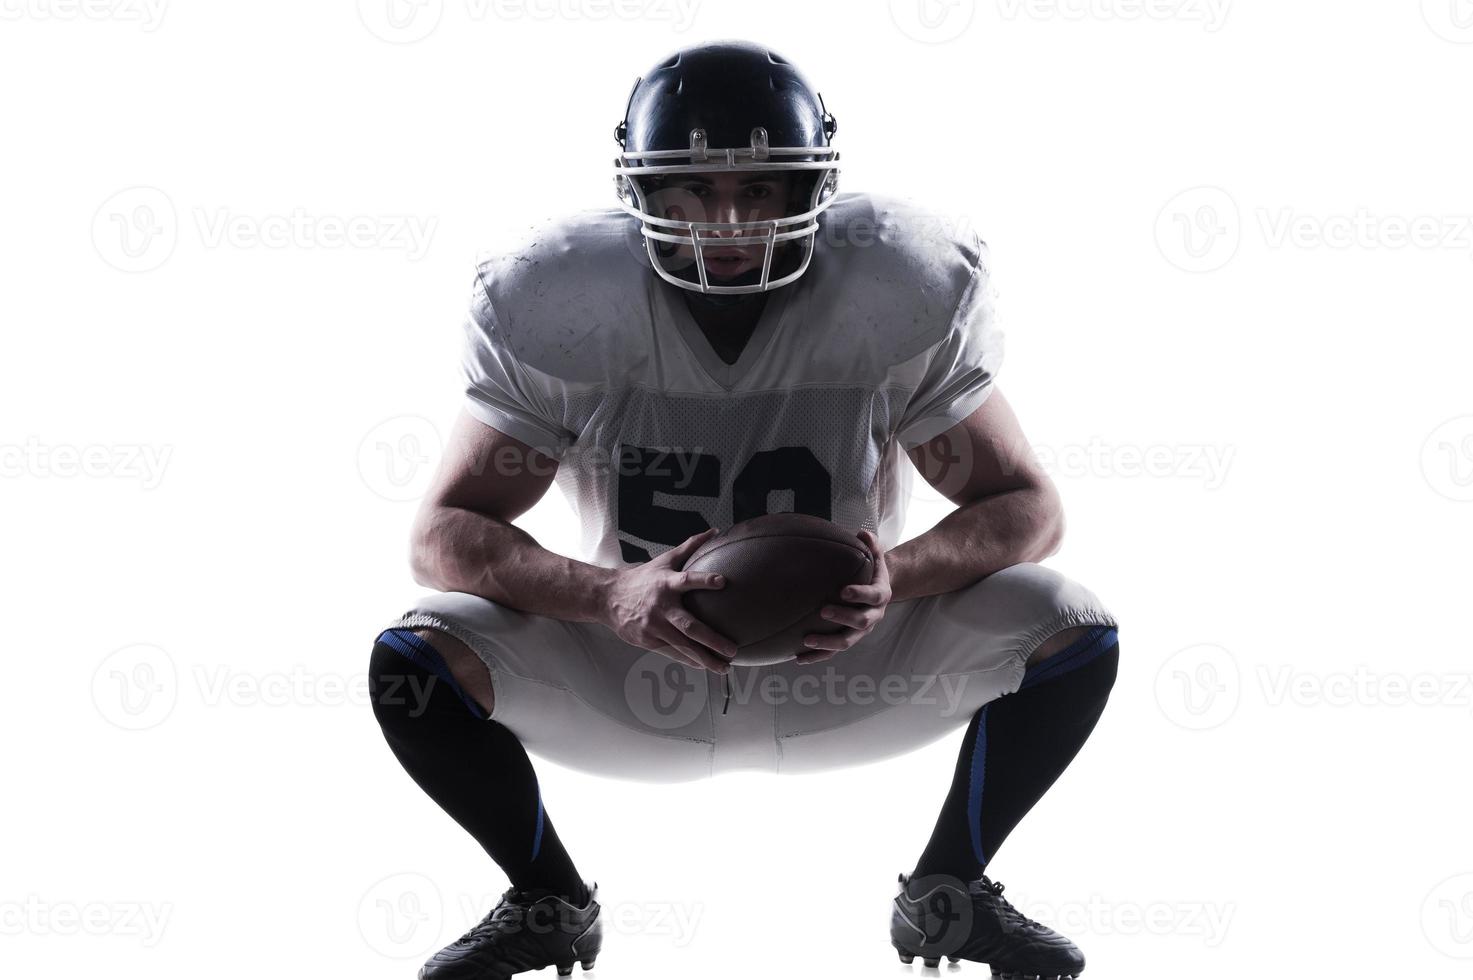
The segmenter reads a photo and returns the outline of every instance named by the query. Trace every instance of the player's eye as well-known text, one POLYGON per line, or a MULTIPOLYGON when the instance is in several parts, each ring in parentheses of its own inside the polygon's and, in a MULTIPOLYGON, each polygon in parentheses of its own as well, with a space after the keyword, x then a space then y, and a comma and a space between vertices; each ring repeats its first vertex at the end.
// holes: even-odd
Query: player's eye
POLYGON ((766 199, 772 195, 773 189, 770 184, 753 184, 746 187, 746 196, 751 199, 758 200, 766 199))
POLYGON ((697 183, 694 182, 684 185, 683 190, 695 197, 700 198, 705 198, 711 195, 711 189, 709 185, 702 183, 697 183))

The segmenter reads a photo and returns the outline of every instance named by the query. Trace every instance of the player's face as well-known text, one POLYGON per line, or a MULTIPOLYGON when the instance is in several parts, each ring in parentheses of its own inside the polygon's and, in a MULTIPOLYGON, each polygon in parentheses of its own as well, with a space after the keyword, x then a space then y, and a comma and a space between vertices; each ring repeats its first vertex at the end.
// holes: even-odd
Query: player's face
MULTIPOLYGON (((772 220, 785 217, 790 213, 790 181, 787 176, 761 173, 718 173, 682 176, 666 185, 667 198, 664 215, 674 220, 733 223, 772 220)), ((761 269, 765 248, 762 244, 721 245, 721 238, 750 237, 761 232, 750 230, 742 235, 732 232, 704 231, 702 253, 708 278, 715 280, 734 279, 761 269)), ((680 258, 693 262, 693 247, 680 245, 678 252, 680 258)))

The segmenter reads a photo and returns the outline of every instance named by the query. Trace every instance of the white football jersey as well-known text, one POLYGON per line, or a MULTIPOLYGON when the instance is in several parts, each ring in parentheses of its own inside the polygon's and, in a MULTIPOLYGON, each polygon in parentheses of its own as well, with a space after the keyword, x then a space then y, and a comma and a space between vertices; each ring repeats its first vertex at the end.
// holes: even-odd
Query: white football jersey
POLYGON ((965 418, 987 399, 1004 352, 985 246, 969 227, 896 200, 847 192, 823 215, 812 265, 795 283, 770 292, 763 314, 735 364, 722 362, 690 315, 680 290, 652 274, 636 221, 617 209, 585 212, 541 226, 517 249, 480 258, 465 332, 466 409, 476 418, 558 460, 557 483, 580 517, 584 559, 609 568, 645 561, 708 527, 723 528, 761 514, 791 511, 821 516, 851 530, 873 529, 886 550, 898 543, 913 467, 901 450, 921 444, 965 418))

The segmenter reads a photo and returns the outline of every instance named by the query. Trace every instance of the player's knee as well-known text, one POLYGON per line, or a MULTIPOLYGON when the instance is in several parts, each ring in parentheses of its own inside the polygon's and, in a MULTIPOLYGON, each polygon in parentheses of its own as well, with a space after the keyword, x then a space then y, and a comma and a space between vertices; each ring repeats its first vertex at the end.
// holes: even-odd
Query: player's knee
POLYGON ((489 717, 494 708, 495 696, 491 675, 485 664, 477 654, 461 641, 447 633, 427 628, 414 630, 415 634, 432 646, 446 663, 457 684, 466 695, 478 703, 489 717))
POLYGON ((976 616, 979 626, 1002 637, 1011 637, 1010 644, 1024 657, 1029 666, 1048 660, 1083 640, 1097 627, 1114 624, 1114 618, 1091 591, 1055 570, 1035 563, 1019 563, 1000 570, 971 586, 972 610, 967 614, 976 616))
POLYGON ((1027 658, 1027 665, 1032 666, 1042 662, 1069 648, 1090 634, 1097 627, 1091 626, 1076 626, 1062 629, 1046 637, 1027 658))
MULTIPOLYGON (((490 673, 478 656, 463 643, 450 635, 434 629, 416 629, 411 631, 389 631, 380 635, 372 650, 368 672, 370 700, 381 725, 403 716, 413 717, 421 715, 428 709, 437 682, 453 693, 450 701, 475 702, 488 718, 494 709, 495 695, 490 673), (442 678, 447 671, 453 684, 443 684, 442 678)), ((475 708, 467 703, 466 708, 475 714, 475 708)))

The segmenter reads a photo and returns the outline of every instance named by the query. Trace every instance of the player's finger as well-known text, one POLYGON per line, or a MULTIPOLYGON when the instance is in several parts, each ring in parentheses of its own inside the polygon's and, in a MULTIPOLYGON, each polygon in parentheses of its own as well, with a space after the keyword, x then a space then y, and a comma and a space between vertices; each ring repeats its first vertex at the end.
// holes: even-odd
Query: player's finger
POLYGON ((847 649, 858 637, 852 631, 842 631, 830 634, 805 634, 805 648, 812 650, 825 650, 838 652, 847 649))
POLYGON ((728 660, 736 656, 737 646, 734 641, 722 635, 684 610, 673 612, 669 617, 669 623, 686 636, 728 660))
POLYGON ((667 645, 655 651, 672 659, 697 669, 705 669, 699 660, 672 647, 667 645))
POLYGON ((667 625, 664 629, 656 628, 652 631, 656 639, 664 643, 673 650, 694 661, 693 666, 703 669, 715 669, 713 662, 720 663, 720 659, 708 651, 703 651, 689 641, 683 634, 667 625))
POLYGON ((824 619, 855 629, 864 629, 878 621, 877 611, 873 607, 859 608, 831 604, 822 607, 821 614, 824 619))
POLYGON ((867 529, 859 533, 864 541, 871 551, 875 566, 871 584, 878 585, 882 584, 889 586, 889 575, 885 552, 875 534, 867 529))
POLYGON ((808 652, 798 654, 795 659, 798 664, 802 665, 820 662, 830 659, 836 656, 836 651, 820 651, 816 652, 808 652))
POLYGON ((839 597, 844 602, 874 606, 884 602, 885 589, 876 585, 852 585, 842 588, 839 597))
POLYGON ((673 587, 678 591, 683 592, 695 589, 719 589, 725 586, 725 578, 720 573, 682 572, 677 575, 673 587))
POLYGON ((716 533, 716 528, 709 528, 690 537, 680 544, 661 555, 677 568, 682 567, 686 559, 703 543, 716 533))

